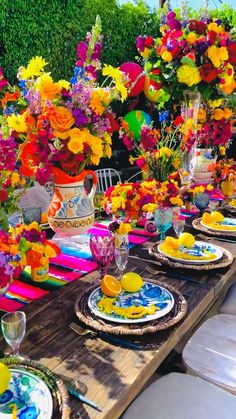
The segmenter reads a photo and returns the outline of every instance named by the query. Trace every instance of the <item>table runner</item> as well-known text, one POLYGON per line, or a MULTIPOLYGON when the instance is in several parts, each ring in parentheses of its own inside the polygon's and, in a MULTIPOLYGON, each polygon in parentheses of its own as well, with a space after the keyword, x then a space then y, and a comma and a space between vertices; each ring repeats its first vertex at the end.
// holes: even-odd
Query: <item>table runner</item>
MULTIPOLYGON (((84 275, 91 272, 97 268, 96 264, 93 260, 89 247, 76 249, 68 244, 65 246, 60 246, 62 253, 55 258, 50 260, 49 273, 48 279, 43 282, 34 282, 31 277, 30 272, 30 268, 26 268, 21 274, 18 279, 13 281, 8 291, 5 296, 0 297, 0 311, 13 311, 18 310, 33 301, 41 298, 48 293, 56 289, 80 278, 84 275)), ((132 247, 146 242, 150 237, 156 235, 147 232, 142 228, 136 227, 129 235, 129 247, 132 248, 132 247)), ((110 221, 108 220, 98 220, 88 232, 87 235, 81 235, 88 238, 88 234, 105 234, 110 221)))

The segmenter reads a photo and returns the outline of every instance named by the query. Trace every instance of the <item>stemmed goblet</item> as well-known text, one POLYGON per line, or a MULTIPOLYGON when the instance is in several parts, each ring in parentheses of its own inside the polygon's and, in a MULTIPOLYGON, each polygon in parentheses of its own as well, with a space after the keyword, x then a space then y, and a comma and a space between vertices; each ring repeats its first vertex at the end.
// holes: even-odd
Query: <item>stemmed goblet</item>
POLYGON ((112 233, 108 233, 105 235, 95 235, 91 234, 90 237, 90 249, 93 257, 99 268, 100 272, 100 278, 102 279, 105 274, 107 273, 107 269, 110 265, 114 257, 115 247, 114 241, 114 237, 112 233))
POLYGON ((154 213, 154 220, 157 227, 160 233, 160 239, 163 240, 165 239, 165 234, 167 230, 171 227, 172 223, 172 209, 170 208, 165 208, 161 207, 161 208, 156 209, 154 213))
POLYGON ((119 278, 120 280, 123 274, 123 273, 128 261, 129 251, 128 246, 122 246, 124 247, 119 247, 115 249, 115 261, 117 266, 119 270, 119 278))
POLYGON ((13 351, 13 355, 19 357, 19 351, 20 345, 23 339, 25 334, 26 324, 26 316, 24 312, 18 311, 16 311, 11 313, 7 313, 1 317, 1 326, 3 335, 6 341, 11 347, 13 351))
POLYGON ((173 228, 178 238, 184 230, 185 224, 185 220, 182 216, 178 215, 180 216, 175 216, 173 219, 172 225, 173 223, 173 228))

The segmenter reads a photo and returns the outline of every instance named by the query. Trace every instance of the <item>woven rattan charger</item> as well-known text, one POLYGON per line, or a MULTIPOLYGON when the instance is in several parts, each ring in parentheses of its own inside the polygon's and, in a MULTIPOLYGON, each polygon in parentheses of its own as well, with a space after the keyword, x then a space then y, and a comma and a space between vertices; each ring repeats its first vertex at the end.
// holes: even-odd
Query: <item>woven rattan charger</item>
MULTIPOLYGON (((193 220, 192 224, 195 229, 203 232, 206 233, 211 236, 217 237, 221 237, 236 238, 236 231, 230 231, 224 232, 220 231, 212 230, 201 224, 201 218, 196 218, 198 219, 193 220)), ((235 242, 236 244, 236 241, 235 242)))
POLYGON ((42 379, 49 389, 51 393, 53 401, 53 410, 52 419, 69 419, 71 410, 69 406, 69 397, 63 381, 58 377, 48 368, 34 361, 26 359, 9 356, 0 360, 0 361, 6 365, 10 368, 20 369, 24 371, 28 371, 42 379))
POLYGON ((80 321, 88 327, 100 332, 118 335, 135 336, 141 336, 149 333, 153 333, 164 330, 175 325, 178 322, 184 317, 187 311, 187 303, 183 295, 172 287, 162 282, 155 281, 150 279, 143 279, 159 285, 165 288, 172 293, 175 302, 171 311, 166 315, 158 319, 156 319, 146 323, 126 324, 119 324, 114 322, 110 322, 95 316, 88 307, 88 299, 92 291, 99 286, 99 281, 92 284, 86 289, 83 292, 77 299, 75 306, 75 312, 80 321))
POLYGON ((203 264, 199 264, 178 262, 170 259, 159 252, 158 248, 159 244, 159 242, 151 246, 148 250, 150 255, 152 256, 162 264, 174 269, 178 268, 192 270, 199 270, 197 271, 208 270, 217 269, 226 267, 232 264, 233 260, 233 255, 227 250, 222 247, 219 246, 223 253, 222 258, 214 262, 203 264))

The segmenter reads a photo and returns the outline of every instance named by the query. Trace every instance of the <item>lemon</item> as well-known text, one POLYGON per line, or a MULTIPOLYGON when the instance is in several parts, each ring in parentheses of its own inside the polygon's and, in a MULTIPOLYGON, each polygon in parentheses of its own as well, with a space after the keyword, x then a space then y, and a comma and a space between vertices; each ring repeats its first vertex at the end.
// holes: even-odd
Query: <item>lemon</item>
POLYGON ((4 393, 8 388, 11 376, 11 374, 7 366, 0 362, 0 394, 4 393))
POLYGON ((124 274, 121 279, 121 285, 124 290, 128 292, 135 292, 139 291, 143 284, 143 280, 141 276, 138 274, 134 272, 128 272, 124 274))
POLYGON ((167 236, 165 239, 165 244, 170 247, 170 248, 175 250, 178 249, 179 245, 179 240, 170 236, 167 236))
POLYGON ((193 246, 195 241, 195 237, 190 233, 185 232, 183 233, 179 236, 179 244, 185 247, 191 247, 193 246))
POLYGON ((215 211, 211 213, 211 215, 214 221, 217 222, 222 222, 224 220, 224 216, 218 211, 215 211))
POLYGON ((119 295, 122 290, 120 283, 114 276, 110 275, 106 274, 101 281, 100 287, 102 291, 106 296, 111 297, 115 297, 119 295))
POLYGON ((211 214, 210 216, 210 214, 206 212, 207 213, 204 213, 202 217, 202 221, 206 224, 211 224, 214 220, 212 216, 211 214))

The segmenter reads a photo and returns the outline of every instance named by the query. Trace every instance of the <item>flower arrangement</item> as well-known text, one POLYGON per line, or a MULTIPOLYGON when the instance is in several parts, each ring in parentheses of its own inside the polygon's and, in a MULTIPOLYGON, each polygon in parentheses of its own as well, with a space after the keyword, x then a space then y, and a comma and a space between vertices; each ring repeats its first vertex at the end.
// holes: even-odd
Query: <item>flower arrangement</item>
POLYGON ((100 58, 102 43, 100 21, 98 17, 96 23, 84 42, 80 42, 77 48, 78 59, 74 70, 74 74, 70 81, 62 80, 55 82, 49 73, 45 71, 46 61, 41 57, 35 57, 31 59, 26 67, 20 67, 17 76, 19 80, 20 90, 16 87, 9 87, 2 100, 3 115, 1 123, 4 140, 12 136, 20 143, 18 156, 21 161, 20 171, 22 175, 33 177, 41 184, 45 182, 53 171, 54 166, 59 167, 68 174, 73 176, 81 172, 86 165, 98 165, 101 158, 111 156, 111 134, 114 120, 110 105, 113 100, 126 98, 125 77, 121 71, 110 66, 104 66, 103 75, 107 78, 101 86, 97 80, 97 73, 101 68, 100 58))
POLYGON ((180 206, 184 203, 180 197, 180 190, 176 181, 168 181, 162 182, 155 180, 150 181, 145 181, 138 183, 125 183, 110 187, 105 193, 104 202, 104 208, 108 214, 113 214, 117 215, 124 213, 129 220, 138 219, 140 214, 143 212, 151 212, 153 213, 158 206, 167 207, 180 206))
POLYGON ((169 174, 177 170, 181 166, 180 133, 179 128, 183 121, 181 116, 174 119, 170 124, 168 123, 169 113, 166 111, 159 113, 159 119, 162 126, 158 129, 143 125, 140 134, 140 139, 135 139, 135 138, 124 118, 121 122, 120 139, 121 137, 128 150, 137 155, 137 157, 130 157, 130 161, 133 165, 134 161, 138 167, 142 170, 146 179, 156 179, 160 181, 164 181, 167 180, 169 174))
POLYGON ((0 295, 5 292, 10 284, 11 280, 16 272, 17 268, 20 267, 21 262, 18 250, 18 244, 14 237, 8 232, 0 230, 0 295))
POLYGON ((18 247, 21 258, 22 264, 25 266, 31 266, 31 268, 48 267, 49 259, 54 257, 60 253, 60 248, 52 242, 47 240, 45 231, 41 231, 36 221, 28 225, 20 225, 16 226, 14 233, 18 243, 18 247))
POLYGON ((219 160, 214 164, 215 174, 215 184, 219 184, 223 181, 229 180, 236 181, 236 164, 234 160, 232 159, 223 158, 219 160))
POLYGON ((110 223, 108 228, 111 232, 122 235, 127 234, 131 231, 131 225, 130 223, 126 223, 119 220, 116 220, 111 223, 110 223))
POLYGON ((162 36, 156 39, 149 36, 138 36, 136 44, 137 48, 144 61, 144 70, 148 75, 150 88, 146 94, 150 101, 154 101, 159 109, 163 108, 172 109, 184 102, 184 93, 186 89, 200 92, 202 100, 199 116, 199 123, 197 135, 191 121, 190 133, 184 143, 184 149, 189 151, 194 142, 198 147, 207 148, 226 144, 231 137, 232 113, 229 107, 229 98, 236 88, 235 66, 236 62, 236 49, 235 42, 224 28, 220 19, 185 19, 179 20, 174 12, 164 7, 161 20, 162 24, 161 29, 162 36), (149 95, 152 90, 152 97, 149 95))

